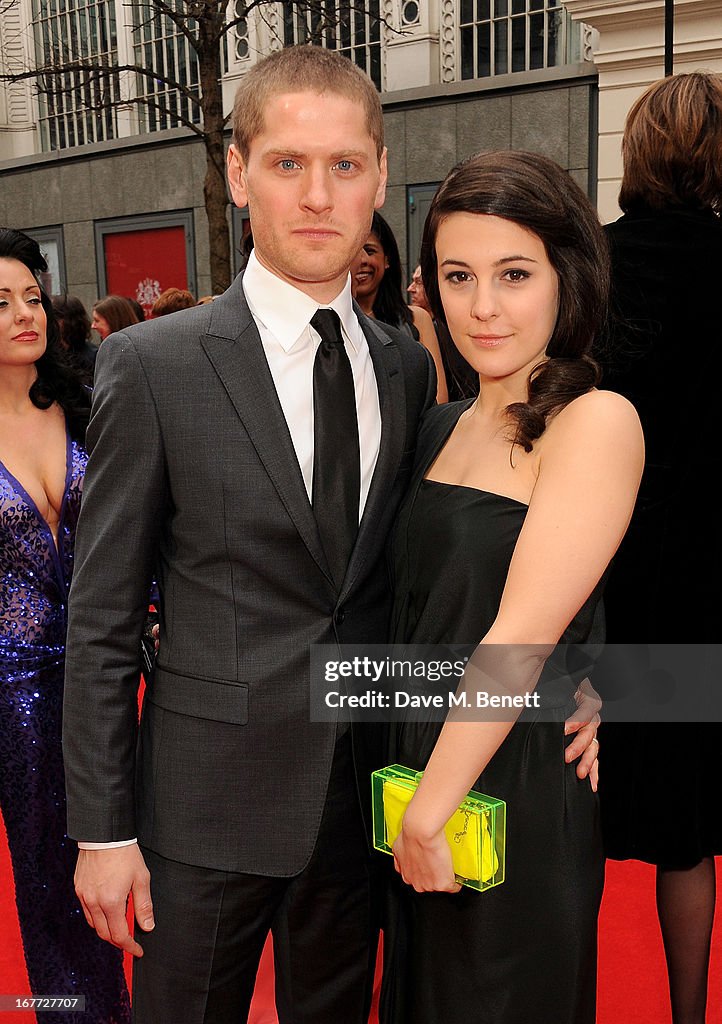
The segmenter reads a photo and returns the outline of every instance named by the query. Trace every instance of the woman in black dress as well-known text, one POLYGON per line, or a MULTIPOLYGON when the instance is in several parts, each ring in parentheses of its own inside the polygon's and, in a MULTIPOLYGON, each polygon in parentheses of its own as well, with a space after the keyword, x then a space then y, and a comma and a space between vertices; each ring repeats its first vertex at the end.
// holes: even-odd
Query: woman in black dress
MULTIPOLYGON (((624 173, 619 201, 625 215, 606 227, 612 254, 612 292, 617 315, 614 350, 606 360, 604 385, 628 397, 639 411, 647 446, 645 470, 632 523, 616 557, 605 596, 610 644, 705 644, 719 640, 719 581, 722 570, 722 544, 717 506, 705 484, 717 470, 710 448, 717 429, 718 411, 699 383, 715 388, 722 372, 720 339, 722 255, 722 75, 697 73, 670 77, 653 84, 630 109, 623 138, 624 173), (697 441, 690 444, 690 424, 697 441)), ((715 903, 715 854, 722 854, 719 753, 722 746, 722 723, 703 724, 627 724, 604 726, 605 763, 600 792, 603 837, 607 856, 617 859, 635 858, 657 865, 657 902, 667 961, 674 1024, 704 1024, 711 940, 715 903), (656 763, 652 785, 647 772, 651 759, 656 763)))
POLYGON ((444 319, 459 350, 480 376, 479 399, 431 409, 421 429, 414 480, 398 522, 393 548, 396 599, 393 638, 396 643, 478 644, 472 662, 483 670, 490 654, 501 660, 506 687, 520 693, 538 688, 541 707, 516 722, 408 722, 394 728, 390 759, 425 772, 393 849, 399 877, 392 889, 385 931, 386 964, 382 1011, 384 1024, 531 1024, 593 1024, 595 1018, 596 923, 604 873, 595 792, 564 759, 565 719, 574 707, 574 675, 553 679, 543 664, 557 644, 596 643, 602 638, 600 582, 629 521, 643 464, 643 438, 634 408, 618 395, 595 390, 599 370, 588 354, 607 312, 608 258, 604 235, 590 201, 564 170, 540 155, 506 152, 479 155, 453 169, 434 198, 424 232, 422 267, 432 306, 444 319), (504 884, 483 893, 458 888, 443 826, 471 787, 507 801, 507 870, 504 884))

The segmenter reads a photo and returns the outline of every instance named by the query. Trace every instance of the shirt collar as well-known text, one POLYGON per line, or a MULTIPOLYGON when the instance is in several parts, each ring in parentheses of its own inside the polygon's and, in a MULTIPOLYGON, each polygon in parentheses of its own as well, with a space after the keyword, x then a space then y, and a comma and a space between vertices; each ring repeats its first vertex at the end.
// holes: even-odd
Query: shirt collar
POLYGON ((333 308, 339 316, 345 340, 349 341, 355 353, 359 352, 361 329, 352 304, 350 276, 349 274, 343 289, 330 303, 321 306, 308 295, 278 277, 263 266, 252 251, 243 274, 243 290, 251 312, 256 320, 260 322, 278 342, 286 354, 309 342, 311 338, 309 327, 311 318, 319 308, 333 308))

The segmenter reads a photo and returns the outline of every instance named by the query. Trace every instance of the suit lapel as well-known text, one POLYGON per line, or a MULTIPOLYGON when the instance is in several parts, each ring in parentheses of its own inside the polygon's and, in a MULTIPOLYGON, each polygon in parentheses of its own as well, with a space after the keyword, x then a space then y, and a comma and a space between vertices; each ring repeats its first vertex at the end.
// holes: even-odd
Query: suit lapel
POLYGON ((400 463, 404 443, 406 419, 406 399, 400 354, 394 341, 370 319, 365 317, 356 306, 356 312, 367 339, 377 381, 381 418, 381 432, 379 453, 357 538, 349 563, 339 599, 343 600, 351 589, 369 555, 385 542, 385 537, 378 536, 378 524, 383 517, 400 463))
POLYGON ((211 318, 208 332, 201 340, 204 350, 223 385, 237 413, 283 504, 312 556, 328 580, 332 580, 292 441, 267 362, 260 337, 244 296, 240 275, 227 291, 212 303, 211 318))

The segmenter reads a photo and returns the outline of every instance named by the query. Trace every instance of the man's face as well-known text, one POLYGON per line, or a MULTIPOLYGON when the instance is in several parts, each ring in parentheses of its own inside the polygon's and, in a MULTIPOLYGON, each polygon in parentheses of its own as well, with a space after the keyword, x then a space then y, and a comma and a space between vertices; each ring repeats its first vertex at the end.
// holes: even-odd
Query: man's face
POLYGON ((386 152, 378 160, 375 142, 369 134, 363 105, 341 95, 333 93, 298 92, 273 95, 266 104, 264 130, 251 141, 247 162, 232 144, 228 156, 228 178, 235 205, 249 206, 255 253, 260 262, 275 274, 320 302, 329 302, 343 289, 350 264, 368 237, 373 210, 384 203, 386 179, 386 152))

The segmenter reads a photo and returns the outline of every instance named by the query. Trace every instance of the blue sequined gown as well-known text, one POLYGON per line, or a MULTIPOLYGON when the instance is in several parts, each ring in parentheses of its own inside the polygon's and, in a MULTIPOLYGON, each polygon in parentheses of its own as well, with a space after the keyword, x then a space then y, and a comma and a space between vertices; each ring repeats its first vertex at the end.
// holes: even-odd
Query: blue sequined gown
POLYGON ((87 1012, 41 1013, 42 1024, 126 1024, 131 1018, 121 952, 98 938, 87 924, 73 890, 73 876, 78 847, 67 836, 61 737, 61 727, 67 598, 71 580, 75 534, 87 456, 80 444, 68 438, 66 481, 57 542, 26 491, 0 462, 0 804, 7 832, 15 882, 17 908, 31 990, 36 995, 85 995, 87 1012))

